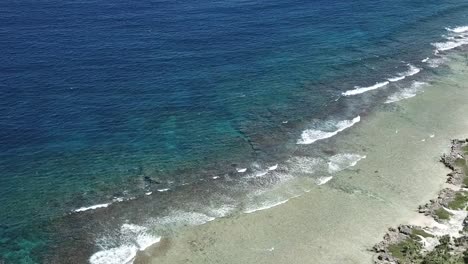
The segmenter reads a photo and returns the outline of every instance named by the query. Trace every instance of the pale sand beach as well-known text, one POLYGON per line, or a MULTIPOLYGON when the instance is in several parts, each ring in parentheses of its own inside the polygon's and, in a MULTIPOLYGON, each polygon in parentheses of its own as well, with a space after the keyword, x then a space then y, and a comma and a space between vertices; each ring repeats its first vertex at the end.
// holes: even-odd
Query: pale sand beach
POLYGON ((388 227, 403 223, 420 223, 425 221, 417 212, 417 205, 427 203, 444 185, 448 170, 438 162, 441 154, 447 151, 452 138, 466 138, 468 131, 468 70, 465 57, 459 56, 449 65, 452 72, 432 79, 420 95, 385 106, 363 118, 362 122, 334 140, 340 152, 361 154, 367 156, 353 167, 335 174, 330 181, 320 186, 303 179, 286 183, 275 191, 284 193, 301 187, 307 192, 284 203, 269 209, 215 220, 206 224, 181 230, 138 255, 135 263, 324 263, 371 263, 372 253, 368 250, 381 239, 388 227))

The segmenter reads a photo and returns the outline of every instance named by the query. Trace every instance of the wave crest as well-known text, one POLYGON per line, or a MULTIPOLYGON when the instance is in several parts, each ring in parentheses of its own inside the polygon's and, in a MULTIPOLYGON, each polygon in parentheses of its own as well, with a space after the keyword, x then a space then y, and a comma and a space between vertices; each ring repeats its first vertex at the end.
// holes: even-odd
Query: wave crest
POLYGON ((337 122, 335 126, 337 130, 329 132, 319 130, 311 129, 304 130, 301 135, 301 137, 297 142, 297 144, 311 144, 319 140, 320 140, 332 137, 348 128, 352 127, 356 123, 360 122, 360 116, 358 116, 350 120, 345 120, 337 122))
POLYGON ((423 90, 420 88, 428 83, 416 81, 412 83, 411 87, 407 88, 404 89, 388 97, 388 98, 385 102, 386 104, 391 103, 397 102, 402 100, 410 98, 415 96, 423 90))
POLYGON ((364 93, 368 91, 374 90, 385 86, 389 84, 389 81, 384 81, 386 82, 380 82, 368 87, 362 87, 356 86, 355 89, 349 90, 345 92, 342 93, 342 95, 347 96, 351 96, 364 93))

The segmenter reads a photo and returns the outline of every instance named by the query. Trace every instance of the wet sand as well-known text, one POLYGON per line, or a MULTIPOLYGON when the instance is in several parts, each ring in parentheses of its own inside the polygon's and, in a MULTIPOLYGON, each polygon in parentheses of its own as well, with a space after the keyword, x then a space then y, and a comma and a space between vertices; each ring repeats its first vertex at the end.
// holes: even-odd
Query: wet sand
POLYGON ((416 210, 418 204, 423 204, 433 197, 443 188, 448 170, 438 162, 440 155, 448 150, 451 138, 465 138, 468 133, 468 69, 464 58, 460 56, 451 63, 451 73, 433 79, 421 95, 393 104, 388 104, 362 118, 362 122, 339 137, 331 139, 341 152, 363 154, 367 157, 351 168, 336 174, 332 180, 323 185, 319 186, 304 178, 298 178, 279 187, 283 193, 300 186, 310 191, 285 203, 269 209, 216 220, 203 225, 186 229, 173 234, 163 245, 154 245, 138 255, 135 263, 298 263, 371 263, 372 253, 368 250, 382 238, 388 227, 421 219, 416 210))

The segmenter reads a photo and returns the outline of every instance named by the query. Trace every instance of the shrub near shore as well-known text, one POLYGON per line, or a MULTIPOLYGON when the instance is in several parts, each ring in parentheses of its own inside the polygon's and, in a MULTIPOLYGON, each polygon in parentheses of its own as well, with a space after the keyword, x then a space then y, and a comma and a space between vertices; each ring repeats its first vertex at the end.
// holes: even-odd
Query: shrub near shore
POLYGON ((468 263, 468 218, 466 210, 468 203, 468 193, 465 189, 468 185, 468 139, 464 140, 453 140, 451 150, 449 154, 442 156, 441 160, 448 168, 452 170, 448 175, 447 182, 459 188, 450 188, 444 189, 440 192, 438 197, 427 204, 419 207, 419 212, 431 217, 441 225, 445 226, 446 234, 441 234, 439 231, 436 235, 430 232, 437 227, 424 227, 403 225, 396 228, 390 228, 383 241, 376 245, 373 249, 376 254, 374 257, 374 264, 464 264, 468 263), (449 227, 459 229, 458 233, 451 232, 449 227), (465 217, 460 219, 460 215, 465 217))

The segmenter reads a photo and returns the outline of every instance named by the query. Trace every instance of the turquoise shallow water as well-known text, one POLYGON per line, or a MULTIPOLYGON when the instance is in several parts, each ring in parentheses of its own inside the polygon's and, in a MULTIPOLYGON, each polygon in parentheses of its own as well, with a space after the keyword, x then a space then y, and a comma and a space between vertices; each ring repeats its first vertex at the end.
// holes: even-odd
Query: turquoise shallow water
MULTIPOLYGON (((451 34, 444 28, 468 25, 466 1, 362 1, 219 2, 205 1, 194 3, 159 1, 142 3, 90 1, 15 2, 6 0, 0 4, 0 60, 0 156, 0 232, 1 254, 12 263, 36 260, 42 243, 54 247, 58 245, 45 231, 59 221, 60 230, 72 229, 60 222, 80 223, 86 220, 62 218, 64 214, 80 207, 143 196, 149 192, 180 186, 226 174, 255 161, 262 166, 272 165, 292 155, 303 130, 311 126, 332 130, 336 128, 310 122, 315 118, 322 120, 349 120, 380 103, 382 98, 376 91, 344 98, 342 92, 353 90, 355 86, 368 87, 408 71, 408 63, 423 70, 420 74, 429 74, 433 71, 422 59, 434 56, 434 42, 451 42, 441 36, 451 34)), ((159 205, 146 205, 156 214, 165 214, 182 201, 202 199, 203 194, 194 194, 196 188, 182 187, 185 193, 156 199, 159 205)), ((208 184, 200 189, 214 191, 227 187, 229 183, 208 184)), ((247 192, 235 186, 232 197, 242 197, 247 192)), ((401 83, 412 81, 410 76, 401 83)))

